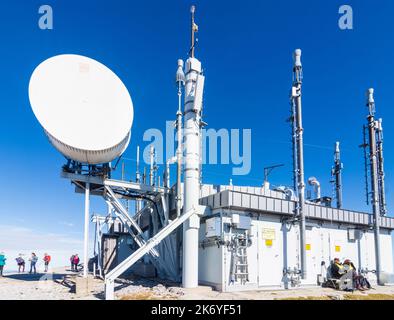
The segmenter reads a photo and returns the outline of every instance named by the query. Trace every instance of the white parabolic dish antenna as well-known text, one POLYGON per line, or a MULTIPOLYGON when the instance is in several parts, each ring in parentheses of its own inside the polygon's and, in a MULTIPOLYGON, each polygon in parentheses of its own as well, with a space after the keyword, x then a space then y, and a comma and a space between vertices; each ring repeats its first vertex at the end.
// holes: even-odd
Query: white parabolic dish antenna
POLYGON ((36 117, 44 129, 50 141, 58 151, 68 158, 82 163, 93 164, 108 163, 122 154, 129 144, 133 119, 133 106, 131 98, 127 89, 117 75, 104 65, 90 58, 72 54, 65 54, 52 57, 44 61, 34 70, 29 83, 29 97, 32 109, 36 117))

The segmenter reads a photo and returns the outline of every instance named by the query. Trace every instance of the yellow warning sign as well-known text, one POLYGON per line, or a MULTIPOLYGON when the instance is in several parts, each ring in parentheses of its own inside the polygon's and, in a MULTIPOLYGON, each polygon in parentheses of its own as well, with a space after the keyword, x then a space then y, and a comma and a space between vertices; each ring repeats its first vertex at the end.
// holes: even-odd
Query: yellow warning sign
POLYGON ((273 240, 271 239, 266 239, 265 241, 265 245, 269 247, 271 247, 273 244, 273 240))
POLYGON ((311 249, 311 244, 306 244, 305 246, 306 250, 310 251, 311 249))
POLYGON ((341 250, 341 246, 337 245, 335 247, 335 252, 340 252, 341 250))
POLYGON ((266 240, 275 240, 275 229, 271 228, 263 228, 262 231, 262 238, 266 240))

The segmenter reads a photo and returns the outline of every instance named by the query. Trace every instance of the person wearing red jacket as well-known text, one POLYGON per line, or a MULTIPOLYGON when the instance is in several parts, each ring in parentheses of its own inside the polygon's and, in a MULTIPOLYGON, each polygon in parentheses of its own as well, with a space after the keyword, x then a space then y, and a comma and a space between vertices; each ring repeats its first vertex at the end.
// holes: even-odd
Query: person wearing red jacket
POLYGON ((51 260, 51 256, 46 253, 45 252, 43 260, 44 262, 45 268, 45 272, 48 272, 48 267, 51 260))
POLYGON ((78 254, 75 254, 73 260, 74 267, 75 269, 73 270, 77 272, 78 270, 78 265, 80 261, 80 257, 79 259, 78 254))

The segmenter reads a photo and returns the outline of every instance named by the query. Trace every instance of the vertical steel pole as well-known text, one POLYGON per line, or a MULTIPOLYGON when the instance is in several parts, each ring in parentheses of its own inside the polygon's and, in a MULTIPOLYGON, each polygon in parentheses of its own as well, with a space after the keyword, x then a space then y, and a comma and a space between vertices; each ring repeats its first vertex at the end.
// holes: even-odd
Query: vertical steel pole
POLYGON ((298 212, 300 228, 300 245, 301 275, 302 279, 306 279, 307 275, 306 256, 305 244, 306 240, 305 215, 305 192, 304 171, 303 148, 303 138, 302 115, 302 104, 301 100, 302 90, 302 73, 301 54, 301 50, 297 49, 294 53, 294 66, 293 71, 294 75, 292 93, 295 104, 296 138, 297 160, 297 167, 298 171, 297 178, 298 200, 298 212))
POLYGON ((87 279, 88 271, 88 258, 89 256, 88 251, 89 231, 89 222, 90 202, 90 182, 86 183, 85 192, 85 206, 84 227, 84 262, 83 277, 87 279))
POLYGON ((374 221, 374 228, 375 250, 376 271, 377 281, 378 285, 381 285, 380 276, 381 271, 380 256, 380 215, 378 191, 378 175, 377 160, 376 137, 376 123, 374 119, 375 106, 373 94, 375 92, 372 88, 367 90, 367 105, 369 109, 369 114, 367 117, 368 122, 369 144, 369 150, 371 178, 372 198, 372 205, 374 221))

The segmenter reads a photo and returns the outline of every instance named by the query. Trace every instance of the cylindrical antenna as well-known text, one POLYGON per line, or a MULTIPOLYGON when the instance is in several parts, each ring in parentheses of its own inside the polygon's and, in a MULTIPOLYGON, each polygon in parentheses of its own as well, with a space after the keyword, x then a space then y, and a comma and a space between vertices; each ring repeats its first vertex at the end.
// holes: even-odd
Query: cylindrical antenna
POLYGON ((184 63, 182 59, 178 59, 177 64, 178 62, 178 65, 176 75, 176 83, 179 85, 184 85, 185 81, 185 75, 183 69, 184 63))
POLYGON ((183 69, 184 63, 182 59, 178 59, 178 65, 176 75, 176 83, 178 87, 178 112, 181 112, 181 107, 182 105, 181 100, 182 92, 182 88, 185 84, 185 75, 183 69))
POLYGON ((369 115, 374 116, 375 112, 375 107, 374 94, 374 90, 373 88, 369 88, 366 93, 367 97, 367 102, 366 104, 369 110, 369 115))
POLYGON ((294 74, 294 78, 293 80, 298 84, 300 84, 302 81, 302 69, 301 56, 302 52, 301 49, 296 49, 294 52, 293 56, 294 64, 293 70, 294 74))
POLYGON ((301 57, 301 53, 302 53, 301 49, 296 49, 294 52, 294 68, 302 68, 301 57))

